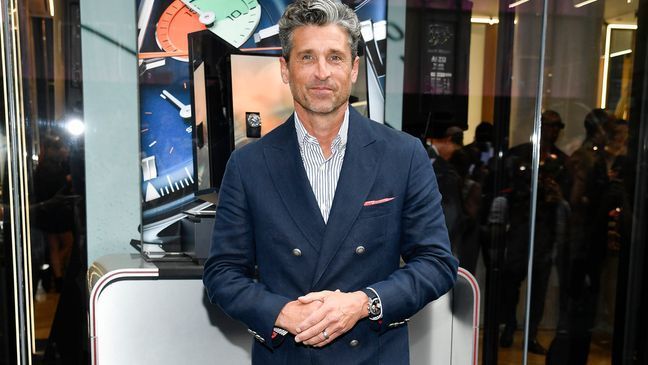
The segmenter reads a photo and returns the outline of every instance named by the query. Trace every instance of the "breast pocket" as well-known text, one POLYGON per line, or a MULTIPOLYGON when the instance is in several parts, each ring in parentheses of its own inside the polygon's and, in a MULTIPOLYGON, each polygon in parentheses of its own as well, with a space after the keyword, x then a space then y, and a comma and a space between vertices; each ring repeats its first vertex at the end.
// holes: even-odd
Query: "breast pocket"
POLYGON ((396 198, 386 201, 380 202, 380 200, 371 201, 367 201, 360 211, 358 218, 359 220, 362 219, 384 216, 395 212, 396 206, 396 198))

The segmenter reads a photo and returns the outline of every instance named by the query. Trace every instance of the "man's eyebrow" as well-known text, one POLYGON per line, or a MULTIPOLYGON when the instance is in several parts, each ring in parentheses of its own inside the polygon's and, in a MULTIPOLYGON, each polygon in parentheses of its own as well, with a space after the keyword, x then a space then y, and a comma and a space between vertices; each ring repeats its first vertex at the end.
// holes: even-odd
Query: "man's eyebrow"
MULTIPOLYGON (((330 48, 325 51, 326 54, 333 54, 331 53, 339 54, 343 54, 344 52, 344 50, 342 49, 334 48, 330 48)), ((295 54, 297 55, 309 53, 315 53, 315 50, 310 48, 309 49, 295 50, 295 54)))

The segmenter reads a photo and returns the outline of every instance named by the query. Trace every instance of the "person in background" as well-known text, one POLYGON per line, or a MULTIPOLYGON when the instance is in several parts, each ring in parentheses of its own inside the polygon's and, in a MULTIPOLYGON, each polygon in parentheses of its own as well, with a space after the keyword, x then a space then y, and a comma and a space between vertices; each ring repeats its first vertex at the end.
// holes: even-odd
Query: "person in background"
POLYGON ((569 199, 571 211, 569 222, 571 228, 569 234, 569 245, 564 248, 561 253, 562 260, 557 262, 557 269, 560 281, 559 331, 567 328, 569 319, 568 310, 569 297, 572 296, 572 304, 574 294, 581 296, 583 287, 573 285, 577 282, 582 283, 592 269, 597 270, 596 265, 589 265, 591 243, 594 239, 593 234, 594 216, 600 204, 600 196, 608 184, 608 178, 606 170, 606 151, 608 143, 608 135, 603 127, 610 123, 610 116, 602 109, 594 109, 585 116, 583 124, 586 133, 586 137, 582 144, 572 155, 567 166, 572 182, 571 193, 569 199))
POLYGON ((73 229, 74 227, 73 202, 69 197, 73 195, 68 160, 68 149, 58 136, 49 135, 45 137, 42 144, 41 155, 34 173, 34 187, 35 195, 39 208, 35 209, 36 215, 36 226, 44 233, 49 251, 49 259, 54 281, 54 286, 57 292, 61 292, 66 265, 70 257, 74 241, 73 229))
POLYGON ((462 147, 457 143, 457 135, 463 131, 458 127, 442 123, 435 123, 430 130, 430 135, 427 139, 427 151, 435 173, 442 199, 441 203, 443 208, 446 225, 449 235, 453 253, 460 261, 460 266, 465 266, 461 261, 462 240, 464 231, 464 222, 465 218, 462 195, 463 182, 456 168, 449 162, 455 152, 462 147))
MULTIPOLYGON (((565 199, 568 195, 569 177, 565 168, 569 157, 556 146, 560 132, 565 126, 559 114, 551 109, 541 114, 540 162, 534 242, 533 275, 532 283, 528 350, 536 354, 546 354, 546 350, 537 340, 538 327, 543 315, 548 282, 553 260, 554 248, 559 241, 564 240, 568 206, 565 199)), ((501 319, 505 326, 500 338, 500 347, 510 347, 513 343, 514 332, 517 328, 516 309, 519 301, 520 287, 527 274, 527 266, 529 255, 528 244, 530 233, 530 211, 533 144, 525 143, 512 148, 506 156, 505 164, 509 181, 510 192, 507 196, 509 211, 509 228, 506 238, 506 253, 503 274, 501 319)))
POLYGON ((571 157, 568 165, 573 181, 570 199, 572 211, 570 218, 570 239, 567 253, 569 258, 563 265, 557 265, 561 280, 559 321, 556 335, 551 345, 547 359, 547 365, 561 364, 567 362, 576 365, 587 365, 594 330, 597 324, 597 315, 601 317, 600 327, 611 332, 619 251, 622 244, 622 224, 626 198, 624 184, 627 144, 627 121, 616 119, 602 109, 593 109, 584 119, 586 137, 582 145, 571 157))
POLYGON ((461 185, 461 198, 463 217, 462 231, 460 240, 461 246, 457 248, 457 256, 460 261, 460 266, 465 269, 474 274, 476 269, 480 250, 480 215, 482 195, 482 191, 481 184, 473 179, 470 173, 472 162, 470 156, 464 148, 455 151, 449 162, 456 170, 460 179, 461 185))
POLYGON ((475 138, 473 142, 467 145, 462 148, 469 157, 470 165, 468 169, 468 173, 471 179, 483 185, 485 178, 488 174, 489 163, 494 154, 493 135, 493 126, 490 122, 483 121, 475 128, 475 138))

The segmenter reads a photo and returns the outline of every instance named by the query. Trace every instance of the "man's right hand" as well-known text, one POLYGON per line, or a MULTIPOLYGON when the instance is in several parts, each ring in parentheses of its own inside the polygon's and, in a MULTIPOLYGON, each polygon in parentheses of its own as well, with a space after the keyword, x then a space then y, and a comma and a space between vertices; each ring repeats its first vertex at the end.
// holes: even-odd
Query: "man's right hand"
POLYGON ((317 300, 305 304, 297 300, 288 303, 283 307, 275 322, 275 325, 280 328, 287 330, 293 335, 297 335, 297 325, 304 321, 307 317, 318 309, 324 302, 317 300))

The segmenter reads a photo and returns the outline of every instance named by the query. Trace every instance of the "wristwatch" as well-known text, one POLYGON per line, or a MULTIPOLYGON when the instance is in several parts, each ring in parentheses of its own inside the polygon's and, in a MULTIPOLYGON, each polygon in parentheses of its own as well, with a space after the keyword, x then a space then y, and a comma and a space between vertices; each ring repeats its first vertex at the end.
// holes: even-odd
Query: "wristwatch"
POLYGON ((368 308, 368 315, 370 320, 376 321, 382 318, 382 308, 380 299, 377 293, 371 288, 366 288, 361 290, 367 295, 369 299, 368 308))
POLYGON ((249 138, 261 138, 261 120, 260 113, 256 112, 246 112, 246 136, 249 138))

